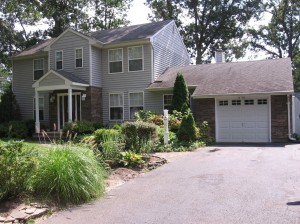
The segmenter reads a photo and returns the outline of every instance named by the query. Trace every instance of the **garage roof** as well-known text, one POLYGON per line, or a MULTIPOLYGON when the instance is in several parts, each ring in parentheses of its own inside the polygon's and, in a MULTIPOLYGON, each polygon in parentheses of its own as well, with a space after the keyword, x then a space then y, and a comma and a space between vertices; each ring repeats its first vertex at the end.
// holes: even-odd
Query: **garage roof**
POLYGON ((209 64, 193 65, 169 68, 153 83, 149 87, 150 90, 172 89, 178 72, 182 73, 189 87, 195 87, 195 91, 191 96, 195 98, 199 97, 244 94, 269 93, 277 94, 284 93, 289 93, 293 92, 293 84, 291 62, 290 58, 286 58, 282 59, 278 59, 241 62, 223 63, 209 64))

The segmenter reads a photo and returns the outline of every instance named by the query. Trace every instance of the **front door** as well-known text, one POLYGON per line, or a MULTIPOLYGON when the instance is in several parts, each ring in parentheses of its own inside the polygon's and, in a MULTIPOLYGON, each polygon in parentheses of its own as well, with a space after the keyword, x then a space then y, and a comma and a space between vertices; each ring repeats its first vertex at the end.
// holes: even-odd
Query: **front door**
MULTIPOLYGON (((68 95, 66 94, 59 94, 58 97, 58 119, 59 129, 63 128, 64 125, 67 121, 68 123, 68 95)), ((77 121, 81 120, 81 97, 80 93, 74 93, 72 96, 72 121, 77 121)))

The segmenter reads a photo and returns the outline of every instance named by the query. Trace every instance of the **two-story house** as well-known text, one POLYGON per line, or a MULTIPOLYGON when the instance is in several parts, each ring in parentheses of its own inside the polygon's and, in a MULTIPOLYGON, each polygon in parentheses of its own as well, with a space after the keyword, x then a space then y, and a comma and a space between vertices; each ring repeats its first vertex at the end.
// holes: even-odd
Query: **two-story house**
POLYGON ((152 111, 161 113, 164 107, 170 104, 169 97, 147 90, 147 87, 170 66, 187 65, 191 62, 174 21, 165 21, 132 26, 109 30, 93 32, 87 35, 68 29, 55 39, 47 40, 20 53, 13 57, 13 90, 20 108, 23 119, 35 119, 38 132, 41 124, 47 129, 61 129, 66 121, 81 120, 99 121, 105 124, 133 119, 135 112, 139 110, 152 111))
POLYGON ((197 122, 208 121, 211 134, 219 142, 271 142, 288 140, 295 129, 295 116, 293 116, 293 84, 291 64, 291 59, 281 59, 228 63, 224 63, 224 55, 221 51, 216 53, 217 64, 189 65, 190 61, 189 56, 174 21, 170 20, 84 34, 68 29, 55 39, 47 40, 20 53, 13 57, 13 89, 21 111, 22 119, 35 119, 37 133, 41 127, 51 130, 60 130, 66 121, 83 120, 97 121, 107 125, 133 119, 135 112, 139 110, 156 112, 162 114, 164 109, 170 108, 172 97, 172 90, 177 73, 181 72, 184 76, 191 94, 191 107, 197 122))

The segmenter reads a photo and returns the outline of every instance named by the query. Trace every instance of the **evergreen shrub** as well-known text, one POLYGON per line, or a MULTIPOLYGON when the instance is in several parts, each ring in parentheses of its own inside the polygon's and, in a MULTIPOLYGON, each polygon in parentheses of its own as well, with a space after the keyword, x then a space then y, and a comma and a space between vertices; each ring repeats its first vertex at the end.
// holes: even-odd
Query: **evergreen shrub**
POLYGON ((188 142, 195 141, 197 137, 196 129, 196 125, 192 113, 189 113, 189 114, 183 117, 181 124, 177 133, 177 136, 179 141, 186 141, 188 142))

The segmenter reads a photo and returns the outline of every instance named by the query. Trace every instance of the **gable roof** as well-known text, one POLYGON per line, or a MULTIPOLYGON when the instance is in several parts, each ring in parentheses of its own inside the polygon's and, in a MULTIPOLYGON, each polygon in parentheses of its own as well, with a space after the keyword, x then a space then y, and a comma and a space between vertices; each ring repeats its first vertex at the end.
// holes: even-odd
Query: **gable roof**
POLYGON ((189 87, 195 87, 195 90, 191 96, 195 98, 199 97, 220 96, 225 95, 246 94, 269 93, 289 93, 293 92, 293 83, 290 57, 283 59, 279 59, 255 61, 224 63, 209 64, 193 65, 169 68, 153 83, 149 87, 150 90, 172 89, 178 72, 182 73, 189 87))
POLYGON ((74 83, 87 84, 89 83, 79 78, 75 75, 72 73, 62 70, 52 70, 54 71, 58 74, 65 78, 66 79, 74 83))
POLYGON ((129 26, 118 28, 106 30, 97 31, 86 34, 70 29, 65 30, 59 37, 41 41, 37 44, 33 46, 28 48, 12 57, 15 58, 32 55, 41 52, 48 49, 52 44, 59 40, 59 38, 68 32, 72 32, 88 40, 93 43, 104 44, 116 43, 121 42, 146 39, 150 38, 163 28, 165 26, 174 20, 164 20, 166 21, 155 22, 137 25, 129 26))
POLYGON ((89 35, 94 38, 105 44, 115 43, 119 42, 137 40, 142 39, 146 39, 150 38, 168 24, 174 20, 164 20, 166 21, 155 22, 137 25, 123 27, 114 29, 97 31, 95 32, 91 32, 89 35))
POLYGON ((44 49, 49 45, 51 41, 55 40, 55 38, 51 38, 53 39, 43 40, 41 41, 37 44, 28 48, 23 51, 18 53, 13 56, 14 58, 19 57, 21 57, 31 55, 38 53, 43 52, 44 49))

